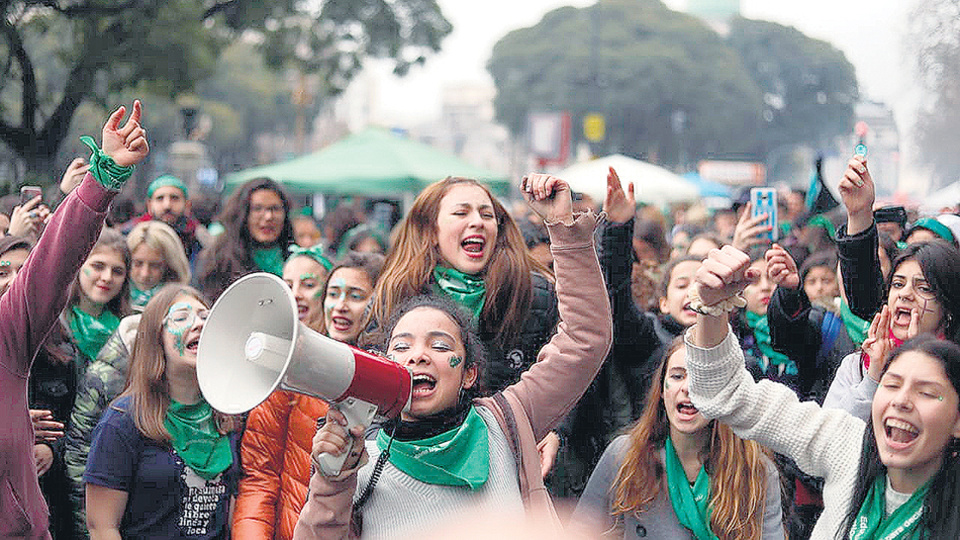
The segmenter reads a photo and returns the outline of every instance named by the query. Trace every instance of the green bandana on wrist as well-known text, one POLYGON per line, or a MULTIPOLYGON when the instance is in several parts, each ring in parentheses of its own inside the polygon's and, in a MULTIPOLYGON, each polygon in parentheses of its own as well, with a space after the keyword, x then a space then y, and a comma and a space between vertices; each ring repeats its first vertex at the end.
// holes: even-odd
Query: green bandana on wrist
POLYGON ((860 318, 853 313, 845 299, 841 299, 840 314, 846 330, 853 343, 858 347, 861 345, 866 338, 870 326, 870 322, 860 318))
POLYGON ((922 529, 919 525, 922 517, 924 500, 929 488, 929 481, 914 492, 911 497, 891 514, 886 516, 885 498, 886 476, 881 474, 875 480, 869 491, 849 532, 848 540, 885 540, 918 539, 923 538, 922 529))
POLYGON ((464 273, 458 270, 437 265, 433 272, 434 282, 433 289, 436 294, 446 296, 472 313, 478 322, 483 310, 486 290, 484 280, 479 277, 464 273))
MULTIPOLYGON (((426 484, 468 487, 472 490, 480 489, 489 477, 489 443, 486 425, 473 406, 460 426, 430 438, 413 441, 402 441, 394 439, 390 448, 389 462, 404 473, 426 484)), ((390 438, 382 428, 378 433, 376 442, 381 451, 387 448, 390 438)))
POLYGON ((162 287, 165 284, 162 282, 147 290, 141 290, 130 280, 130 297, 131 307, 138 312, 143 311, 146 305, 149 301, 162 287))
POLYGON ((90 148, 92 153, 89 159, 89 171, 98 181, 101 185, 110 190, 119 191, 135 170, 135 166, 124 167, 119 165, 109 156, 102 152, 92 137, 86 136, 80 136, 81 142, 90 148))
POLYGON ((766 315, 760 315, 746 310, 746 318, 749 326, 753 333, 763 358, 759 359, 764 372, 769 372, 771 366, 775 366, 780 374, 793 375, 798 374, 798 370, 795 362, 785 355, 773 349, 771 342, 770 332, 768 319, 766 315))
POLYGON ((120 322, 117 316, 105 308, 98 317, 89 314, 73 305, 69 319, 69 324, 74 342, 89 362, 95 360, 100 350, 109 338, 118 327, 120 322))
POLYGON ((257 248, 253 250, 252 255, 253 262, 260 270, 282 277, 283 273, 284 260, 281 248, 278 245, 270 248, 257 248))
POLYGON ((224 471, 233 463, 233 457, 228 436, 219 433, 216 428, 211 406, 202 399, 198 403, 191 405, 184 405, 172 400, 168 407, 164 422, 164 426, 170 434, 175 451, 196 474, 206 480, 211 480, 224 471))
POLYGON ((693 487, 689 483, 685 472, 669 436, 665 445, 665 469, 668 490, 673 508, 680 524, 690 530, 698 540, 717 540, 717 536, 710 530, 710 492, 709 477, 702 465, 693 487))
POLYGON ((307 248, 304 248, 297 245, 293 245, 288 248, 290 254, 287 258, 287 261, 299 256, 305 256, 314 260, 323 266, 328 273, 333 269, 333 264, 325 255, 321 243, 307 248))

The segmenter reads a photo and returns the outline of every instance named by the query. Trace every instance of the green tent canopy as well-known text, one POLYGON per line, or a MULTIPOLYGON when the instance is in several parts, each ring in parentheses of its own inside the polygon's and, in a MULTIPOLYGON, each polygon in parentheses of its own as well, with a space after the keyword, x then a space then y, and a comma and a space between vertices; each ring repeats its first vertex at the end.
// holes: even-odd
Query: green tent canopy
POLYGON ((474 178, 482 182, 498 195, 506 195, 509 191, 510 180, 506 175, 472 165, 455 156, 416 141, 399 136, 380 128, 370 128, 345 138, 317 152, 284 162, 255 167, 227 175, 225 189, 229 191, 254 178, 267 177, 279 182, 292 191, 331 194, 383 196, 388 195, 416 194, 428 185, 449 176, 460 176, 474 178))

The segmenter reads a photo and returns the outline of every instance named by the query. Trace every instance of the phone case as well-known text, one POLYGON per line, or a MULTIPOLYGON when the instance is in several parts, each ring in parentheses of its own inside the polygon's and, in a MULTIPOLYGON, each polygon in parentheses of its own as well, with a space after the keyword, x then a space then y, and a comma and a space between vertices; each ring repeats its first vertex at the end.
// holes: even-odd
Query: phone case
POLYGON ((767 238, 771 242, 777 241, 778 235, 777 194, 774 188, 765 187, 763 188, 751 188, 752 216, 756 217, 761 214, 767 214, 768 218, 766 223, 771 226, 771 230, 760 235, 762 237, 767 238))

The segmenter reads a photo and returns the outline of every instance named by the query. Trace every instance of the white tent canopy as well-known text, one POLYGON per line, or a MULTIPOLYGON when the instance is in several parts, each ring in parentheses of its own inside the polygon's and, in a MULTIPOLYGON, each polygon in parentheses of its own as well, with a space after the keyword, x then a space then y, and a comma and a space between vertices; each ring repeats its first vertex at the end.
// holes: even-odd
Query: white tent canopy
POLYGON ((614 167, 625 189, 628 183, 634 182, 636 201, 662 206, 673 203, 694 201, 699 198, 699 190, 696 185, 664 168, 618 154, 614 154, 573 165, 556 173, 556 176, 568 182, 574 191, 585 193, 599 203, 604 200, 606 192, 606 179, 609 167, 614 167))
POLYGON ((943 207, 952 207, 960 201, 960 181, 957 181, 925 197, 921 206, 921 211, 927 213, 933 214, 938 213, 943 207))

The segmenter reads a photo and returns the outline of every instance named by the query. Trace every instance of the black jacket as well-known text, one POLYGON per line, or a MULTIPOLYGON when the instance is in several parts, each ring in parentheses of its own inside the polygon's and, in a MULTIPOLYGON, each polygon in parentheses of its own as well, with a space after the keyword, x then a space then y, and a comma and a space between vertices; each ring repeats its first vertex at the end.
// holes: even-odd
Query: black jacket
POLYGON ((634 222, 630 221, 623 224, 605 222, 597 229, 600 240, 598 253, 611 304, 613 320, 613 342, 611 350, 596 377, 579 402, 558 429, 562 442, 556 465, 547 483, 551 493, 557 497, 576 497, 582 493, 591 474, 608 444, 640 417, 644 406, 647 392, 660 358, 677 331, 682 332, 680 325, 662 325, 656 315, 640 310, 633 300, 631 288, 633 253, 631 242, 634 222))

